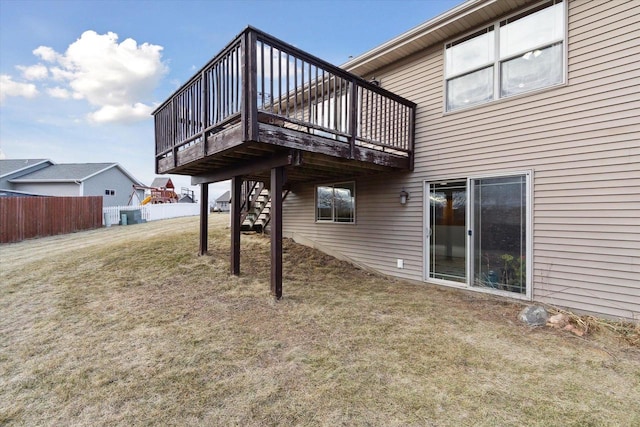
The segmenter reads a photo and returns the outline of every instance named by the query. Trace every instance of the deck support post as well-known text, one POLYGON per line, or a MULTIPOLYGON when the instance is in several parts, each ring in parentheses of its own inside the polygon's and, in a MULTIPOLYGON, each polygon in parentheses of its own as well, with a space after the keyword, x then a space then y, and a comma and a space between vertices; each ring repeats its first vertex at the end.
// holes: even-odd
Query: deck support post
POLYGON ((200 227, 199 255, 206 255, 208 251, 208 218, 209 214, 208 191, 208 183, 204 183, 200 185, 200 227))
POLYGON ((240 222, 241 214, 241 198, 242 176, 234 176, 231 180, 231 231, 231 246, 230 265, 231 274, 238 276, 240 273, 240 236, 241 226, 240 222))
POLYGON ((277 167, 271 169, 271 183, 270 187, 271 199, 271 205, 270 218, 271 230, 270 234, 271 242, 271 292, 277 301, 282 298, 282 252, 283 248, 282 225, 282 212, 283 196, 282 198, 285 170, 283 166, 277 167))

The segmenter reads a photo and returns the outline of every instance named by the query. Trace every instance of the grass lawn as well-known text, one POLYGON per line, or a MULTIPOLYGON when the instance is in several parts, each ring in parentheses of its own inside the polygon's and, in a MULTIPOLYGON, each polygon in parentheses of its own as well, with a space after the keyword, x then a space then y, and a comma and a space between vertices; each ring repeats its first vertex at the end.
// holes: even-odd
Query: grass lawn
POLYGON ((269 295, 269 239, 258 235, 242 235, 241 277, 230 277, 228 216, 210 215, 210 256, 198 257, 198 218, 176 219, 35 240, 0 247, 0 425, 55 426, 214 425, 271 426, 640 426, 640 350, 604 328, 582 338, 550 328, 528 328, 515 320, 522 305, 496 298, 375 276, 306 247, 285 241, 283 301, 274 302, 269 295))

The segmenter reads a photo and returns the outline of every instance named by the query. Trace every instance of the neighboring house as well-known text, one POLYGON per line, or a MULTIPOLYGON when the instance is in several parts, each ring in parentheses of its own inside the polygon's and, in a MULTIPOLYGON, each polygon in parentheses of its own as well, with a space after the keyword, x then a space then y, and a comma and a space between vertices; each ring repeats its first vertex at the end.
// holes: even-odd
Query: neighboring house
POLYGON ((216 199, 214 210, 221 212, 228 212, 230 209, 230 201, 231 197, 230 195, 230 191, 226 191, 226 192, 216 199))
POLYGON ((10 180, 19 178, 42 169, 54 165, 52 161, 45 159, 0 159, 0 189, 5 190, 13 190, 10 180))
POLYGON ((183 196, 182 194, 178 200, 178 203, 196 203, 192 194, 183 194, 183 196))
MULTIPOLYGON (((0 189, 33 194, 53 196, 103 196, 103 206, 116 206, 127 205, 133 190, 133 185, 142 185, 137 179, 117 163, 90 163, 56 164, 48 160, 0 160, 0 189)), ((140 190, 140 199, 144 191, 140 190)))
MULTIPOLYGON (((272 291, 279 298, 282 286, 277 237, 284 235, 369 269, 400 278, 548 304, 615 318, 640 319, 640 42, 640 2, 492 0, 471 0, 347 62, 344 73, 250 27, 241 36, 245 42, 256 39, 257 48, 282 52, 287 78, 274 67, 266 74, 264 60, 253 58, 258 87, 281 91, 273 101, 249 84, 243 92, 251 102, 239 111, 238 128, 225 117, 218 129, 207 124, 210 134, 204 149, 192 143, 202 130, 196 129, 177 144, 159 132, 156 165, 164 173, 191 174, 194 185, 232 179, 232 194, 241 195, 242 176, 271 184, 272 212, 282 211, 272 244, 272 291), (289 191, 283 204, 278 200, 281 190, 289 191), (260 158, 250 144, 267 152, 260 158), (374 79, 379 88, 366 84, 374 79)), ((195 83, 191 81, 155 112, 157 124, 169 127, 170 100, 180 101, 195 83)), ((241 213, 232 215, 232 272, 239 272, 238 238, 234 226, 241 213)), ((207 65, 213 70, 226 64, 222 54, 207 65)))

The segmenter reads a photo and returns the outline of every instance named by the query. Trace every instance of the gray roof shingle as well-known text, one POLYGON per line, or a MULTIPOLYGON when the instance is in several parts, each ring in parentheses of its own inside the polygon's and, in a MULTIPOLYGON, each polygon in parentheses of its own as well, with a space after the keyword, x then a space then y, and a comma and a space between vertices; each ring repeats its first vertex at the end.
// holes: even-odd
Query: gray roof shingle
POLYGON ((6 176, 23 169, 45 162, 50 161, 47 159, 0 159, 0 177, 6 176))
POLYGON ((82 181, 93 175, 106 169, 118 165, 114 163, 72 163, 70 164, 55 164, 43 169, 39 170, 17 179, 11 181, 13 182, 42 181, 82 181))
POLYGON ((231 198, 231 194, 230 191, 226 191, 226 192, 216 199, 216 202, 230 202, 231 198))

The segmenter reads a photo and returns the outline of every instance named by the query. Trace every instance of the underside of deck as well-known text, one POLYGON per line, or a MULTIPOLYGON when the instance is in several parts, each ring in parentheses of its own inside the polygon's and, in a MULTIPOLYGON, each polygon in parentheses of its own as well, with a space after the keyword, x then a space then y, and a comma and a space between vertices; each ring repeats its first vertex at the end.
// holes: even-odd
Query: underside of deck
POLYGON ((258 123, 258 141, 242 141, 242 123, 236 123, 215 134, 208 135, 205 142, 199 141, 183 148, 176 153, 158 160, 158 172, 192 176, 192 183, 197 184, 225 180, 239 175, 248 180, 268 182, 271 168, 278 166, 286 166, 287 185, 299 182, 318 182, 336 179, 345 179, 368 174, 410 169, 410 157, 405 153, 396 154, 365 146, 354 146, 352 151, 349 143, 267 123, 258 123))

